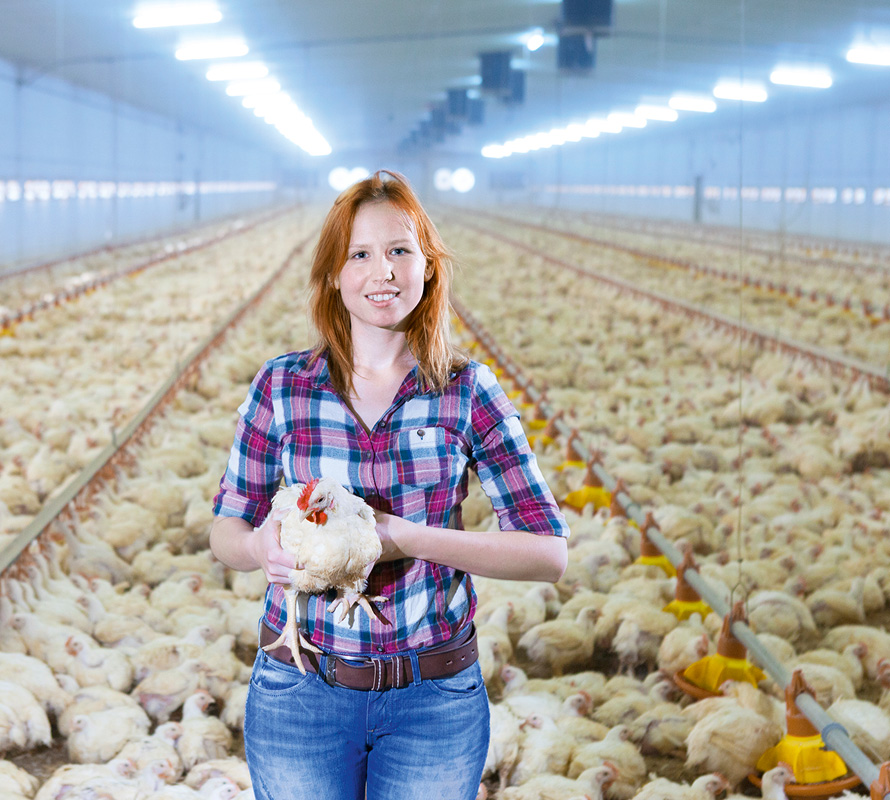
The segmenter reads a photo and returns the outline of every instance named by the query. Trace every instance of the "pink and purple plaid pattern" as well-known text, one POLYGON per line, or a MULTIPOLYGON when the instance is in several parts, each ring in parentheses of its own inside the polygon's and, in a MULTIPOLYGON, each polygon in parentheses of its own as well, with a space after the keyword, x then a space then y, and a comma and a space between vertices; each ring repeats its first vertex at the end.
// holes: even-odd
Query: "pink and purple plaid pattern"
MULTIPOLYGON (((283 477, 286 484, 305 483, 321 475, 335 479, 374 508, 432 527, 462 528, 460 504, 467 494, 468 469, 476 470, 504 530, 524 530, 546 535, 568 536, 567 524, 542 476, 514 408, 488 367, 473 361, 459 373, 444 394, 421 391, 414 370, 405 379, 392 404, 369 432, 332 389, 324 357, 308 368, 309 351, 286 354, 268 361, 257 375, 239 412, 241 416, 227 468, 214 503, 215 515, 241 517, 259 526, 283 477)), ((300 616, 302 630, 321 649, 345 655, 387 654, 437 644, 449 639, 471 619, 476 602, 470 576, 449 567, 412 558, 375 565, 368 582, 368 593, 391 598, 380 608, 393 625, 388 626, 359 612, 339 623, 324 609, 334 594, 301 597, 300 616)), ((278 630, 284 622, 283 588, 271 585, 266 593, 265 620, 278 630)))

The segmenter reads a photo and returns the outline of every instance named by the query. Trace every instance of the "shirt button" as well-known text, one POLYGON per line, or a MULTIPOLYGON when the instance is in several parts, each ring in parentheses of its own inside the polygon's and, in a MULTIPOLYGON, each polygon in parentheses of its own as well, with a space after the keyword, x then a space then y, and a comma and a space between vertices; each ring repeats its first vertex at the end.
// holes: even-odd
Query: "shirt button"
POLYGON ((376 648, 377 652, 382 653, 384 652, 384 647, 379 645, 376 648))

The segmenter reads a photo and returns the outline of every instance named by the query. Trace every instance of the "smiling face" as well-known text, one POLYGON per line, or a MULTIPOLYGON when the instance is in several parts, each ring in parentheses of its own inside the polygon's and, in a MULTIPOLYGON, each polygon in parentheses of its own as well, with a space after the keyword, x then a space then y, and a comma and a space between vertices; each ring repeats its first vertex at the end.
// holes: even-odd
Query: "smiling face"
POLYGON ((426 262, 409 217, 388 201, 364 203, 355 214, 346 260, 336 280, 343 303, 351 318, 353 338, 371 328, 404 332, 407 318, 418 304, 423 294, 426 262))

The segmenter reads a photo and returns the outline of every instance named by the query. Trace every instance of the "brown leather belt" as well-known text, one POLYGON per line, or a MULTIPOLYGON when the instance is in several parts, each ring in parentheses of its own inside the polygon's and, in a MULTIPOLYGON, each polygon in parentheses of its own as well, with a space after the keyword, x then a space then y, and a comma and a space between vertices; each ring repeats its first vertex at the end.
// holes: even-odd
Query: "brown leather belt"
MULTIPOLYGON (((414 678, 411 660, 407 655, 398 655, 386 658, 346 659, 342 657, 327 655, 323 678, 328 684, 362 691, 385 691, 391 688, 402 688, 412 683, 414 678)), ((421 679, 439 679, 453 675, 473 664, 478 658, 475 626, 471 623, 467 630, 453 639, 438 646, 417 653, 421 679)), ((273 659, 291 665, 296 664, 288 645, 282 645, 265 653, 273 659)), ((264 622, 260 625, 259 645, 264 647, 278 639, 280 635, 264 622)), ((315 653, 301 653, 302 662, 307 671, 320 673, 318 657, 315 653)))

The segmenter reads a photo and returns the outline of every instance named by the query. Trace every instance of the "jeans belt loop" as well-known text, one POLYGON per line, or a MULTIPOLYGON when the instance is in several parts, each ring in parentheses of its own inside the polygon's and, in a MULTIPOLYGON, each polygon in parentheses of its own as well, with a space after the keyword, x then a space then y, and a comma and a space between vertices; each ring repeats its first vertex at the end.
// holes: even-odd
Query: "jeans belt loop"
POLYGON ((371 661, 373 669, 373 677, 372 690, 379 692, 384 691, 388 688, 386 685, 386 661, 382 659, 372 658, 371 661))
POLYGON ((412 673, 413 677, 412 684, 414 686, 419 686, 422 679, 417 651, 414 649, 408 650, 408 655, 412 668, 412 673))
POLYGON ((392 688, 398 689, 403 687, 405 684, 405 673, 402 657, 397 655, 391 660, 390 664, 392 668, 392 688))

